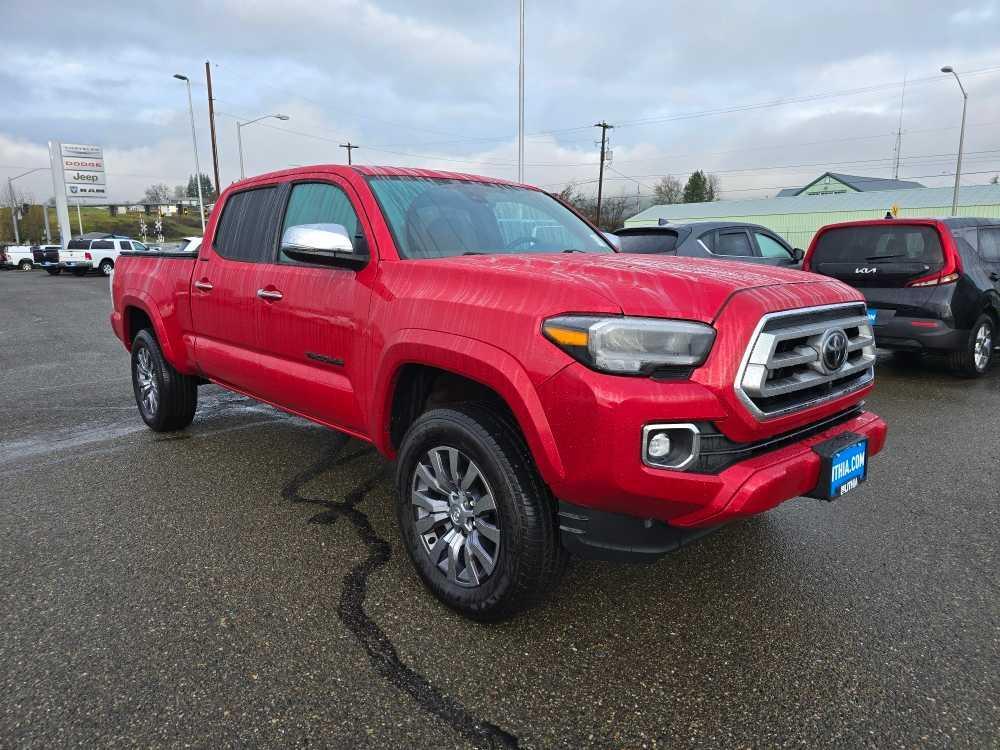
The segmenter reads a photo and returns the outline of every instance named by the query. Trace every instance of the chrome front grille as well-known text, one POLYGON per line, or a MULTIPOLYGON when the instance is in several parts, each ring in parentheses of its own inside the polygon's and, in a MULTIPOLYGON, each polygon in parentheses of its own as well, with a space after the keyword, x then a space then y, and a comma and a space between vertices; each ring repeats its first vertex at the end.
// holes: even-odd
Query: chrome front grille
POLYGON ((797 411, 847 394, 868 384, 874 377, 875 348, 873 332, 863 303, 846 304, 787 311, 765 315, 758 324, 741 364, 735 383, 736 394, 757 418, 766 419, 797 411))

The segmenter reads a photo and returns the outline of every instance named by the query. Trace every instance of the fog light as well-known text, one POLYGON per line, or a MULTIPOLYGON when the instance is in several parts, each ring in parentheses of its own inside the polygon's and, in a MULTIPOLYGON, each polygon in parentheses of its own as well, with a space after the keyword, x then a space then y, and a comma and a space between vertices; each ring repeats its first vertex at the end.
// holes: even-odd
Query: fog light
POLYGON ((664 432, 653 435, 649 442, 647 450, 648 454, 651 458, 662 458, 668 455, 671 449, 671 442, 669 436, 664 432))
POLYGON ((642 434, 642 460, 644 464, 653 468, 683 470, 693 463, 698 457, 700 441, 700 432, 695 424, 667 424, 653 424, 644 426, 642 434))

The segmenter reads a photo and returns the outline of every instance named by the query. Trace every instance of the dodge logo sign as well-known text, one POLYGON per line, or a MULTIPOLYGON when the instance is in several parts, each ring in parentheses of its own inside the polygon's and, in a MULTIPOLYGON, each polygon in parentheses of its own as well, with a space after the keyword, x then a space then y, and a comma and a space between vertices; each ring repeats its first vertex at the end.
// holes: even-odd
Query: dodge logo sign
POLYGON ((847 359, 848 337, 842 329, 831 329, 825 333, 820 344, 820 358, 822 366, 827 373, 834 373, 843 366, 847 359))

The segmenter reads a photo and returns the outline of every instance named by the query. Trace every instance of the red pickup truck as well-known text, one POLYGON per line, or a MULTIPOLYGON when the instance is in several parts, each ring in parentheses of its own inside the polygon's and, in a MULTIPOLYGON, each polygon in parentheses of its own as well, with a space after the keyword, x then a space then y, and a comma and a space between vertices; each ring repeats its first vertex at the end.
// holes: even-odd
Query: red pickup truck
POLYGON ((651 560, 728 521, 758 514, 799 495, 836 499, 865 480, 870 457, 882 450, 887 430, 883 420, 862 408, 874 378, 874 341, 861 295, 833 279, 795 271, 722 261, 617 254, 598 230, 553 197, 535 188, 483 177, 408 169, 320 166, 269 173, 231 186, 218 200, 198 254, 123 253, 114 273, 112 327, 130 353, 135 396, 142 419, 155 431, 181 430, 194 419, 198 385, 210 381, 371 443, 396 464, 397 512, 403 542, 423 582, 444 602, 473 619, 502 619, 533 601, 557 580, 568 553, 607 559, 651 560))

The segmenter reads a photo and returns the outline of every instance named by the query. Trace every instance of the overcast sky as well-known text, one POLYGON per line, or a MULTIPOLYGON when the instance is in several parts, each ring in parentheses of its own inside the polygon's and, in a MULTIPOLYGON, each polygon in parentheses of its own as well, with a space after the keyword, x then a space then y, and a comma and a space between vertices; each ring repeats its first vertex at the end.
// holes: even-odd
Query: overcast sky
MULTIPOLYGON (((243 129, 248 175, 299 164, 345 162, 344 140, 360 144, 354 160, 365 163, 417 165, 514 178, 518 1, 489 2, 374 0, 249 0, 140 4, 4 0, 4 52, 0 83, 0 179, 46 163, 48 139, 104 146, 110 196, 137 200, 150 182, 181 183, 194 171, 186 95, 174 72, 191 76, 203 172, 212 167, 203 62, 212 60, 223 186, 240 176, 234 122, 268 113, 287 113, 288 122, 265 121, 243 129)), ((902 81, 906 76, 901 177, 941 186, 952 181, 962 99, 955 80, 938 72, 945 63, 957 67, 970 94, 964 184, 984 183, 1000 170, 1000 0, 812 3, 784 2, 697 3, 526 0, 526 181, 557 189, 572 180, 589 187, 597 175, 596 121, 614 123, 609 190, 648 193, 660 174, 685 176, 698 167, 719 173, 726 198, 766 197, 787 186, 801 185, 826 170, 891 177, 902 81)), ((39 201, 52 195, 51 177, 44 171, 17 182, 39 201)))

